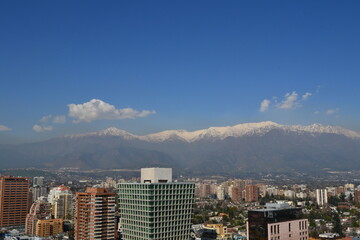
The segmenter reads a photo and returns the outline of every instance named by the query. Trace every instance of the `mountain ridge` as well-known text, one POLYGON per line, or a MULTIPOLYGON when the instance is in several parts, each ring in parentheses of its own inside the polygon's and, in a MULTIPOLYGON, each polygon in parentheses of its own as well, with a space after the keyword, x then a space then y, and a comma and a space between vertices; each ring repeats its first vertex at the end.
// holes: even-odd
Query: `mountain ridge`
POLYGON ((238 137, 250 135, 263 135, 274 129, 278 129, 293 132, 300 134, 306 133, 317 134, 328 133, 341 135, 355 139, 360 139, 360 133, 358 132, 347 129, 337 126, 317 124, 307 125, 281 125, 277 123, 269 121, 263 122, 238 124, 233 126, 217 127, 211 127, 204 129, 192 131, 182 130, 167 130, 142 136, 133 134, 115 127, 111 127, 100 131, 65 136, 63 137, 73 138, 91 136, 120 136, 127 140, 131 140, 136 139, 149 142, 164 142, 170 139, 178 139, 189 143, 204 139, 218 139, 222 140, 228 137, 238 137))
POLYGON ((140 136, 115 128, 109 128, 101 131, 55 138, 39 142, 14 145, 0 145, 0 168, 23 168, 30 167, 49 168, 74 167, 85 169, 107 169, 116 168, 137 169, 143 167, 171 167, 195 175, 209 175, 218 174, 237 175, 248 172, 277 172, 281 171, 292 172, 311 172, 315 174, 326 169, 335 171, 360 170, 360 134, 341 127, 316 124, 306 126, 298 125, 288 126, 270 122, 239 124, 234 126, 216 127, 189 132, 185 130, 171 130, 140 136))

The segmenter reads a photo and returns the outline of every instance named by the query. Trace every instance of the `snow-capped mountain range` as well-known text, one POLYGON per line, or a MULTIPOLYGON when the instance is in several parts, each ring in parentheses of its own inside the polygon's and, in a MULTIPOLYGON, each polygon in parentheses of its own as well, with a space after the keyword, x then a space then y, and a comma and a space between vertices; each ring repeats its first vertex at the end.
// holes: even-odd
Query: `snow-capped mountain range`
POLYGON ((201 174, 209 175, 224 174, 238 176, 245 172, 254 171, 276 172, 280 171, 305 172, 318 174, 319 171, 326 171, 330 169, 335 171, 360 170, 360 133, 339 127, 316 124, 307 126, 295 125, 282 125, 272 122, 261 122, 257 123, 248 123, 224 127, 213 127, 196 131, 176 130, 171 130, 140 136, 115 128, 109 128, 101 131, 55 138, 40 142, 10 145, 6 144, 0 145, 0 168, 17 168, 32 167, 49 168, 76 167, 86 169, 110 169, 114 168, 129 169, 137 169, 148 166, 159 167, 170 167, 196 175, 201 174))
POLYGON ((275 129, 298 134, 309 134, 313 135, 324 134, 333 134, 342 135, 354 139, 360 139, 360 133, 337 126, 314 124, 306 126, 300 125, 282 125, 269 121, 264 122, 254 123, 244 123, 233 126, 219 127, 212 127, 205 129, 195 131, 177 130, 168 130, 142 136, 136 135, 117 128, 113 127, 100 131, 74 135, 67 135, 66 138, 76 138, 90 136, 118 136, 128 140, 136 139, 149 142, 164 142, 170 140, 181 140, 189 143, 201 140, 206 140, 217 139, 222 140, 228 137, 238 137, 256 135, 261 136, 275 129))

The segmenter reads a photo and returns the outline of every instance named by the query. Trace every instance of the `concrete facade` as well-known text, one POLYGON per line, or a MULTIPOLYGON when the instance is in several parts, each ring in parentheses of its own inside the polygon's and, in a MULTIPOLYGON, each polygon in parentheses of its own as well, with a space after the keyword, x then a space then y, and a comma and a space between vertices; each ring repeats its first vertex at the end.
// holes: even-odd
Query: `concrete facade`
POLYGON ((191 222, 194 200, 195 184, 191 183, 172 183, 171 170, 152 169, 145 171, 141 170, 145 175, 141 177, 141 183, 119 183, 119 201, 121 220, 121 226, 123 234, 123 240, 148 240, 152 239, 161 240, 187 240, 190 238, 191 222), (166 180, 170 180, 169 182, 159 181, 157 180, 166 180), (151 179, 151 182, 146 181, 151 179))
POLYGON ((317 203, 319 206, 323 206, 327 205, 328 201, 327 190, 325 189, 316 189, 316 199, 317 203))
POLYGON ((168 183, 172 182, 172 169, 170 168, 142 168, 141 171, 141 183, 160 183, 158 182, 168 183))
POLYGON ((268 224, 268 240, 307 240, 308 238, 308 220, 306 219, 300 219, 302 220, 297 220, 268 224))

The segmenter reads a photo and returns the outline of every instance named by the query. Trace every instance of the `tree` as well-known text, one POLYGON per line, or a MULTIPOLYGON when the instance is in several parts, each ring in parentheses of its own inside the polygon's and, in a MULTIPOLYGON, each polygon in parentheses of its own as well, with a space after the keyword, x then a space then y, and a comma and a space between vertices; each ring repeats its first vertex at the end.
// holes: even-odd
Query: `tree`
POLYGON ((353 195, 351 192, 349 196, 349 201, 352 202, 354 200, 353 195))
POLYGON ((356 228, 359 227, 360 227, 359 221, 355 218, 353 220, 352 218, 351 226, 356 228))
POLYGON ((339 215, 337 213, 333 213, 333 217, 334 229, 333 227, 334 232, 340 234, 338 235, 343 235, 342 227, 339 215))
POLYGON ((335 196, 330 196, 328 199, 328 203, 334 206, 337 206, 340 201, 341 203, 341 199, 339 197, 335 196))
POLYGON ((345 193, 341 193, 340 195, 340 199, 343 203, 345 201, 345 197, 346 197, 345 193))

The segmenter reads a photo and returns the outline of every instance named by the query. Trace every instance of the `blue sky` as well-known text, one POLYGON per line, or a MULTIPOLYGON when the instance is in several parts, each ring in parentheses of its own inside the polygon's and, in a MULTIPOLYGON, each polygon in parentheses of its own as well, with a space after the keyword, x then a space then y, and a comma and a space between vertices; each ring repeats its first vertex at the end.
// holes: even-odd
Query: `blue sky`
POLYGON ((182 129, 193 130, 215 126, 233 125, 244 122, 273 121, 283 124, 308 124, 317 123, 338 125, 360 132, 359 92, 360 86, 360 28, 359 1, 200 1, 0 1, 0 142, 17 142, 36 141, 62 135, 98 130, 113 126, 138 134, 144 134, 169 129, 182 129), (259 109, 263 100, 268 100, 269 105, 259 109))

